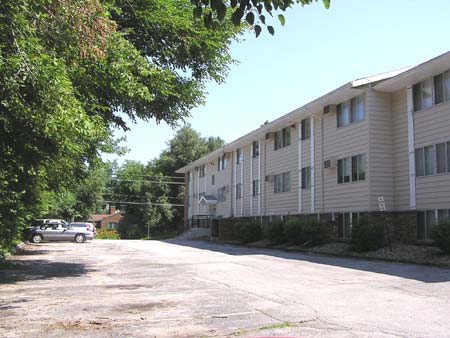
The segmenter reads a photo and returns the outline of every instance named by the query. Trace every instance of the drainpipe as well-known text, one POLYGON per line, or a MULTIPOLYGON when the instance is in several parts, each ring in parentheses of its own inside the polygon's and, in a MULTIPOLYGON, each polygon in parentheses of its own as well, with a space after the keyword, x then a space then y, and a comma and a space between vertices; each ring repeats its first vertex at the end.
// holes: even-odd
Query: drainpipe
POLYGON ((414 133, 414 115, 413 92, 412 87, 407 87, 407 103, 408 125, 408 146, 409 168, 409 181, 410 203, 410 209, 415 211, 416 207, 416 179, 415 156, 414 133))
POLYGON ((240 207, 241 208, 240 215, 242 218, 243 214, 243 201, 244 193, 243 195, 244 189, 243 185, 244 163, 244 147, 242 147, 241 150, 242 157, 242 161, 240 163, 241 170, 240 177, 240 194, 241 192, 240 207))
POLYGON ((261 167, 262 145, 261 139, 259 139, 258 142, 258 147, 259 151, 258 158, 258 215, 261 215, 261 167))
POLYGON ((301 214, 302 212, 302 124, 300 121, 298 124, 298 213, 301 214))
POLYGON ((320 120, 321 122, 321 192, 322 190, 321 197, 322 203, 321 207, 322 213, 325 212, 325 208, 324 187, 324 172, 323 168, 324 156, 324 145, 323 122, 323 118, 322 116, 320 120))
POLYGON ((253 193, 252 195, 253 189, 253 142, 251 143, 250 152, 250 192, 250 212, 250 216, 254 215, 253 214, 253 193))
MULTIPOLYGON (((234 151, 234 158, 233 162, 234 178, 233 191, 236 192, 237 180, 237 151, 234 151)), ((235 192, 234 201, 234 211, 236 217, 237 215, 237 196, 235 192)))
POLYGON ((196 202, 197 206, 197 216, 199 215, 200 211, 199 195, 200 193, 200 170, 197 166, 197 198, 196 202))
POLYGON ((315 213, 315 140, 314 129, 315 119, 314 115, 311 115, 310 127, 311 129, 311 144, 310 142, 311 147, 310 152, 311 150, 311 213, 315 213))

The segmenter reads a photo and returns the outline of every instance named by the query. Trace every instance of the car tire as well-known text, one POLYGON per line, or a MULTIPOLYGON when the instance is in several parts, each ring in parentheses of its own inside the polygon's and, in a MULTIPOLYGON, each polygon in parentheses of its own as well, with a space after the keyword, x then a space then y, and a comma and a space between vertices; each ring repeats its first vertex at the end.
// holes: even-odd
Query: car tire
POLYGON ((81 243, 85 242, 86 238, 84 234, 79 234, 75 235, 75 242, 80 243, 81 243))
POLYGON ((40 234, 33 234, 31 238, 31 241, 34 243, 41 243, 43 240, 43 236, 40 234))

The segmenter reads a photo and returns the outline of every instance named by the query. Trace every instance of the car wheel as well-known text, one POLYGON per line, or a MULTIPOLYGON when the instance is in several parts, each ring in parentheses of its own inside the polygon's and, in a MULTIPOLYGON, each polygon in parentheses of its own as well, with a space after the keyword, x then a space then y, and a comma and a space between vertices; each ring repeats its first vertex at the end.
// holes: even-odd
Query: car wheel
POLYGON ((75 241, 78 243, 83 243, 86 239, 84 234, 77 234, 75 237, 75 241))
POLYGON ((35 243, 41 243, 43 239, 42 235, 38 234, 34 234, 33 236, 32 234, 32 242, 35 243))

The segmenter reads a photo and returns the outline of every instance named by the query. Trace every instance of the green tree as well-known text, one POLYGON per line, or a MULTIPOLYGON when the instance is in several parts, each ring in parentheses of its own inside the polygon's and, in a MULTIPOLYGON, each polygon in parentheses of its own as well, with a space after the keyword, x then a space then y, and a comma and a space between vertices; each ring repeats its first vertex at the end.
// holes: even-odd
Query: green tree
MULTIPOLYGON (((221 0, 208 1, 200 0, 193 0, 191 1, 195 6, 193 13, 194 17, 198 19, 202 18, 205 26, 211 28, 217 29, 225 22, 231 21, 235 26, 248 25, 252 27, 257 37, 261 34, 261 25, 265 26, 270 34, 273 35, 275 31, 273 26, 266 24, 267 15, 273 16, 277 13, 277 18, 283 26, 285 23, 285 19, 282 13, 297 4, 302 6, 309 5, 320 0, 229 0, 231 1, 221 0)), ((330 5, 330 0, 321 0, 327 9, 330 5)))
POLYGON ((210 30, 192 18, 192 6, 188 0, 113 0, 109 1, 91 0, 2 0, 0 4, 0 246, 8 248, 30 219, 45 212, 53 214, 74 214, 81 193, 74 188, 85 181, 91 167, 99 162, 99 152, 113 150, 112 129, 117 126, 128 130, 123 118, 124 114, 133 119, 164 121, 172 126, 187 116, 192 108, 203 102, 205 82, 211 80, 222 81, 232 60, 229 51, 229 44, 240 32, 230 24, 221 26, 218 30, 210 30))

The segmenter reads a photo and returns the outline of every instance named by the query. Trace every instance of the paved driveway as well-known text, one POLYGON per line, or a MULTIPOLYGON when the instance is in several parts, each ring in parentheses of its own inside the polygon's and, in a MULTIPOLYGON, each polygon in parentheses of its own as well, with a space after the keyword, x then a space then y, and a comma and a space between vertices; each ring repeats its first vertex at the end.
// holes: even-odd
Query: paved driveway
POLYGON ((0 337, 178 337, 287 335, 301 337, 450 337, 450 270, 410 265, 331 258, 265 250, 242 248, 195 241, 96 241, 84 244, 66 243, 47 243, 28 246, 24 254, 15 257, 16 267, 0 270, 0 337))

